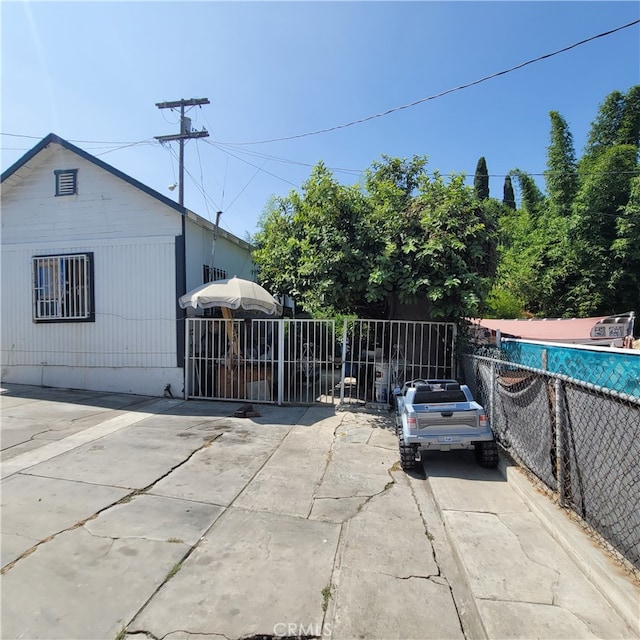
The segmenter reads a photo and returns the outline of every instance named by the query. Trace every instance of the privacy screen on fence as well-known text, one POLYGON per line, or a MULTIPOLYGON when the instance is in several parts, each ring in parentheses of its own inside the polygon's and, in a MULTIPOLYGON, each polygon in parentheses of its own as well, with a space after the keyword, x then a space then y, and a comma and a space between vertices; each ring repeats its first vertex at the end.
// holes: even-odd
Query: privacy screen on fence
MULTIPOLYGON (((617 550, 631 565, 636 576, 640 578, 640 397, 615 393, 609 389, 506 361, 502 352, 501 358, 472 355, 463 356, 464 375, 476 398, 489 412, 496 438, 518 463, 525 467, 546 487, 558 493, 560 502, 570 508, 617 550)), ((614 367, 610 375, 617 375, 614 367)))

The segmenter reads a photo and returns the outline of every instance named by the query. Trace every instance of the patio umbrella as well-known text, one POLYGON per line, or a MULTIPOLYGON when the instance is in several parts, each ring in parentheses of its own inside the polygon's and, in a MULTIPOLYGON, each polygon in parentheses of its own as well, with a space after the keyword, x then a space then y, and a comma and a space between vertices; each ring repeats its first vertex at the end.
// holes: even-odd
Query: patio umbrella
POLYGON ((204 309, 214 307, 220 307, 225 321, 225 330, 231 346, 229 353, 229 363, 239 354, 238 343, 238 337, 233 325, 233 316, 232 311, 240 308, 250 311, 259 311, 269 315, 280 315, 282 311, 282 306, 273 296, 262 287, 254 282, 234 277, 233 278, 214 281, 204 284, 180 297, 179 304, 182 309, 189 307, 204 309))
POLYGON ((282 311, 280 303, 268 292, 262 287, 254 282, 235 277, 206 283, 180 297, 179 304, 181 308, 203 308, 220 307, 233 310, 240 308, 251 311, 260 311, 268 315, 280 315, 282 311))

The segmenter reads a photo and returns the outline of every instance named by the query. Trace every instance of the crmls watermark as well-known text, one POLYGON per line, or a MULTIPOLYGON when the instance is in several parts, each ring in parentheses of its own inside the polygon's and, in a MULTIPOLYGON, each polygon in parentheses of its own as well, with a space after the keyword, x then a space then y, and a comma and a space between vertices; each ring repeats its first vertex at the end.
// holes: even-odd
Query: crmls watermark
POLYGON ((300 623, 278 623, 274 625, 273 632, 275 637, 288 638, 329 637, 331 634, 331 624, 311 623, 307 625, 300 623))

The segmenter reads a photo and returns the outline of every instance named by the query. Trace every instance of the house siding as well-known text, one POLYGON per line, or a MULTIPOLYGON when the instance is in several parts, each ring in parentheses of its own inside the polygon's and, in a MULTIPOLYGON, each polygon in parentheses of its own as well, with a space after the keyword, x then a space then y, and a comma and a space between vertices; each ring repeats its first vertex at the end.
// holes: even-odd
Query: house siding
MULTIPOLYGON (((209 265, 211 260, 212 244, 212 231, 203 227, 190 219, 186 219, 186 246, 187 292, 203 284, 203 265, 209 265)), ((215 246, 214 267, 224 269, 230 277, 236 276, 240 278, 253 280, 253 264, 249 250, 219 233, 215 246)))
POLYGON ((175 211, 158 203, 155 199, 68 150, 52 145, 41 153, 47 156, 39 160, 37 168, 24 168, 11 178, 22 177, 16 184, 3 184, 2 203, 2 245, 24 242, 27 238, 30 242, 58 240, 66 240, 119 238, 123 236, 138 237, 166 235, 172 237, 182 233, 180 215, 175 211), (62 168, 78 168, 78 195, 55 197, 55 170, 62 168))
POLYGON ((2 223, 1 366, 2 381, 156 395, 161 395, 165 384, 171 384, 174 394, 180 395, 183 383, 183 369, 177 366, 175 237, 181 234, 181 215, 155 199, 75 154, 56 145, 51 145, 18 172, 21 180, 3 186, 1 219, 2 223), (94 252, 95 322, 34 323, 32 319, 32 256, 94 252), (55 197, 54 169, 78 168, 78 195, 55 197))

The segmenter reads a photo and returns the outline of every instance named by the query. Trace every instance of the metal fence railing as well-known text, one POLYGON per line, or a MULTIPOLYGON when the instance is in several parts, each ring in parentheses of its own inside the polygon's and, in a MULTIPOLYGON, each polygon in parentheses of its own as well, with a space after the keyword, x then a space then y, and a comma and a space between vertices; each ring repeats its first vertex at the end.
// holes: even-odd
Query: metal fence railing
MULTIPOLYGON (((640 396, 616 391, 611 388, 614 384, 599 386, 566 375, 511 361, 503 350, 485 350, 482 354, 467 354, 462 357, 462 369, 465 380, 477 398, 488 409, 496 439, 509 455, 529 472, 531 477, 542 487, 554 492, 560 505, 571 509, 588 528, 603 538, 636 577, 640 577, 640 396)), ((614 367, 610 376, 618 376, 614 367)))
POLYGON ((346 319, 336 328, 334 320, 310 319, 203 318, 190 316, 186 322, 185 390, 187 398, 204 399, 226 399, 287 404, 334 404, 359 406, 372 405, 382 407, 390 405, 394 388, 413 378, 446 378, 455 376, 456 325, 452 323, 346 319))

